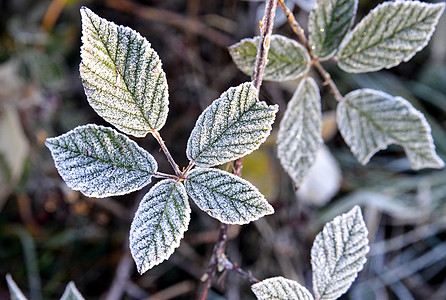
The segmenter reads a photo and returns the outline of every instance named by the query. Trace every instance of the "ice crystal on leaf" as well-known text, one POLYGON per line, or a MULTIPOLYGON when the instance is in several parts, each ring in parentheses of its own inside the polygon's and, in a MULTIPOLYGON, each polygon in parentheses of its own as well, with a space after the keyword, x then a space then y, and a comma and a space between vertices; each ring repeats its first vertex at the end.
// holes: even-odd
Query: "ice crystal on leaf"
POLYGON ((187 229, 190 219, 191 210, 187 199, 187 195, 183 184, 174 180, 168 179, 159 182, 144 196, 135 214, 130 230, 130 249, 140 275, 168 258, 179 245, 184 233, 187 229))
POLYGON ((87 196, 96 197, 105 197, 125 194, 137 190, 150 183, 152 174, 157 170, 157 163, 151 155, 126 136, 110 128, 91 124, 80 126, 58 137, 47 139, 46 146, 50 149, 57 169, 60 175, 70 188, 80 191, 87 196))
POLYGON ((397 1, 395 2, 385 2, 379 5, 374 9, 365 17, 361 21, 345 38, 341 44, 337 56, 339 60, 338 64, 340 68, 347 72, 356 73, 377 71, 383 68, 390 68, 410 59, 419 51, 425 47, 430 39, 434 31, 439 18, 444 11, 445 3, 440 3, 436 4, 424 3, 417 1, 397 1))
POLYGON ((8 287, 10 294, 10 299, 13 300, 27 300, 27 299, 17 285, 10 274, 6 274, 6 279, 8 287))
POLYGON ((83 296, 80 293, 73 282, 69 282, 60 300, 84 300, 83 296))
POLYGON ((270 300, 268 299, 285 300, 287 299, 292 300, 313 300, 313 297, 309 291, 304 287, 298 283, 292 280, 287 279, 282 277, 272 277, 274 278, 269 278, 257 283, 252 285, 251 289, 259 300, 270 300))
POLYGON ((86 7, 81 7, 82 21, 82 40, 80 72, 88 102, 99 115, 125 133, 138 137, 143 137, 151 130, 159 130, 165 123, 168 111, 168 89, 166 77, 160 59, 147 40, 135 31, 127 27, 117 25, 98 16, 86 7))
MULTIPOLYGON (((299 78, 303 75, 308 72, 309 68, 310 57, 306 49, 297 42, 293 40, 280 35, 272 35, 270 38, 270 48, 268 54, 268 61, 265 68, 264 75, 264 80, 279 81, 293 80, 299 78)), ((229 52, 233 60, 239 69, 247 75, 251 75, 253 72, 260 37, 258 37, 244 39, 229 48, 229 52)))
POLYGON ((197 166, 206 167, 222 164, 244 156, 257 149, 265 140, 269 136, 278 106, 274 105, 269 106, 264 102, 258 101, 256 88, 249 82, 229 89, 201 113, 189 138, 186 151, 187 156, 190 160, 194 160, 197 166))
POLYGON ((335 218, 324 226, 323 230, 316 237, 311 252, 311 260, 313 275, 313 291, 316 299, 327 300, 337 299, 346 292, 357 276, 358 272, 361 271, 366 261, 366 255, 369 251, 368 240, 367 236, 368 232, 359 207, 355 206, 352 210, 342 215, 335 218))
POLYGON ((309 31, 309 43, 313 54, 323 60, 325 60, 333 56, 342 40, 352 24, 357 11, 358 0, 333 0, 335 1, 318 0, 310 14, 308 23, 309 31))
POLYGON ((272 214, 274 210, 257 188, 247 181, 239 177, 224 171, 218 169, 206 168, 199 168, 193 170, 189 173, 185 182, 187 192, 197 205, 201 209, 213 217, 224 223, 233 224, 245 224, 258 219, 265 215, 272 214))
POLYGON ((317 153, 322 142, 321 132, 322 130, 322 117, 319 90, 315 81, 310 76, 301 81, 286 109, 283 119, 281 121, 277 140, 278 148, 278 156, 282 165, 291 177, 296 185, 299 186, 315 161, 317 153))
POLYGON ((445 164, 436 154, 430 127, 422 113, 417 110, 406 100, 400 97, 394 97, 383 92, 370 89, 363 89, 353 91, 346 95, 344 103, 339 103, 337 110, 337 121, 340 132, 353 153, 362 164, 366 164, 375 153, 393 143, 401 145, 404 149, 413 169, 417 170, 421 168, 442 168, 445 164))

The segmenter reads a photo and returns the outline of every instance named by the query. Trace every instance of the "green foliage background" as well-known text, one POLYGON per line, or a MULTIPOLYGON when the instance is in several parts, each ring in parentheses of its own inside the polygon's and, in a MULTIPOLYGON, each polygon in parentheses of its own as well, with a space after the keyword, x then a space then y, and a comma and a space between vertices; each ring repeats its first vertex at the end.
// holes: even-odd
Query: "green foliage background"
MULTIPOLYGON (((138 202, 148 189, 113 199, 91 199, 68 189, 57 173, 49 152, 43 145, 46 137, 59 135, 81 124, 93 123, 107 125, 88 105, 79 78, 80 19, 79 6, 86 5, 102 17, 137 30, 150 41, 162 59, 170 90, 170 110, 166 125, 161 132, 170 151, 182 168, 188 164, 185 154, 186 142, 200 112, 225 90, 247 80, 232 62, 226 48, 240 39, 255 36, 262 11, 256 1, 155 0, 151 1, 110 0, 98 1, 38 1, 0 1, 0 278, 9 272, 30 299, 57 299, 71 279, 87 299, 96 299, 107 294, 120 266, 129 273, 118 271, 133 283, 117 286, 126 293, 124 299, 141 299, 157 293, 161 298, 190 299, 196 296, 199 279, 206 267, 218 229, 218 223, 194 207, 190 227, 180 247, 168 261, 139 277, 128 255, 127 236, 132 216, 138 202)), ((314 238, 324 223, 358 203, 362 205, 372 244, 368 262, 346 299, 445 299, 446 246, 444 242, 446 231, 446 170, 412 172, 400 147, 392 147, 376 155, 365 168, 356 161, 338 134, 325 134, 326 142, 342 168, 343 178, 339 193, 324 208, 309 204, 296 197, 290 180, 279 164, 274 146, 278 123, 298 82, 281 84, 264 82, 260 99, 281 107, 272 135, 260 149, 245 159, 243 177, 253 182, 266 196, 277 213, 243 227, 231 226, 227 253, 229 257, 260 279, 280 275, 310 286, 310 248, 314 238)), ((372 88, 404 97, 425 114, 431 126, 438 153, 444 159, 446 155, 446 56, 445 43, 446 21, 443 15, 429 46, 410 61, 390 70, 358 75, 344 73, 333 64, 325 64, 343 94, 357 88, 372 88)), ((232 274, 226 274, 226 284, 216 284, 209 299, 254 299, 247 283, 232 274)), ((160 171, 169 172, 170 167, 152 138, 135 140, 154 155, 160 165, 160 171)), ((328 113, 335 108, 336 102, 325 87, 321 89, 323 110, 328 113)), ((360 1, 357 20, 379 3, 375 1, 360 1)), ((279 20, 275 32, 293 38, 290 27, 279 20)), ((296 7, 294 11, 298 21, 305 25, 308 14, 296 7)), ((5 280, 0 279, 0 299, 9 298, 5 280)), ((327 133, 334 127, 326 122, 327 133)))

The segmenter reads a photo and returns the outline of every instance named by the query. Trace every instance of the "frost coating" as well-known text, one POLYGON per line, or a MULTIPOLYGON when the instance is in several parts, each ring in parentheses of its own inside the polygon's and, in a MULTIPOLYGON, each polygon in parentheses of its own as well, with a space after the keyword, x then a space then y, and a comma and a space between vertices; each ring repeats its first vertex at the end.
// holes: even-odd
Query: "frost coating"
POLYGON ((257 92, 254 86, 249 82, 229 89, 225 92, 207 108, 200 115, 189 138, 186 151, 187 157, 191 160, 195 160, 196 165, 203 167, 207 167, 222 164, 244 156, 257 149, 265 140, 269 136, 278 106, 274 105, 269 106, 264 102, 257 101, 257 92))
POLYGON ((319 90, 315 81, 310 76, 301 81, 292 98, 288 105, 283 118, 280 124, 277 141, 278 149, 278 156, 284 168, 293 180, 296 186, 299 186, 315 161, 317 153, 322 143, 322 139, 321 135, 322 129, 322 117, 319 90))
POLYGON ((275 277, 266 279, 251 286, 251 289, 256 296, 258 300, 263 300, 276 299, 281 300, 285 299, 308 300, 313 300, 313 297, 309 291, 304 287, 298 283, 292 280, 287 279, 279 276, 280 277, 275 277))
POLYGON ((359 207, 355 206, 352 210, 342 215, 335 218, 324 226, 323 231, 319 233, 316 237, 311 250, 311 260, 313 275, 313 291, 316 299, 327 300, 336 299, 346 292, 357 276, 358 272, 362 270, 366 260, 366 255, 369 251, 368 231, 365 224, 359 207))
POLYGON ((159 130, 165 123, 168 111, 168 89, 166 77, 160 60, 157 54, 151 47, 150 43, 137 32, 127 27, 117 25, 99 17, 87 8, 83 7, 81 11, 82 19, 82 40, 80 72, 85 92, 89 103, 99 115, 125 133, 138 137, 143 137, 151 130, 159 130))
POLYGON ((384 149, 390 144, 395 143, 402 146, 410 162, 412 169, 417 170, 423 168, 442 168, 445 164, 436 154, 430 127, 422 113, 417 110, 406 100, 400 97, 394 97, 383 92, 370 89, 362 89, 351 92, 345 96, 345 102, 339 104, 337 108, 337 121, 340 132, 353 153, 362 164, 366 164, 377 151, 384 149))
POLYGON ((323 60, 325 60, 333 56, 342 40, 352 24, 357 11, 358 0, 335 0, 333 1, 319 0, 309 15, 308 29, 309 27, 309 43, 313 54, 323 60))
POLYGON ((213 217, 224 223, 231 224, 246 224, 267 215, 274 213, 274 209, 267 201, 257 188, 247 181, 239 177, 224 171, 216 169, 194 169, 189 173, 185 182, 187 192, 197 205, 201 209, 213 217))
POLYGON ((27 299, 17 285, 10 274, 8 274, 6 275, 6 279, 8 286, 8 287, 10 294, 10 299, 13 300, 27 300, 27 299))
POLYGON ((83 296, 80 293, 73 282, 69 282, 60 300, 84 300, 83 296))
POLYGON ((156 265, 169 258, 176 248, 180 245, 180 241, 183 237, 189 223, 191 210, 187 199, 187 195, 183 184, 174 180, 168 179, 159 182, 145 195, 140 204, 132 222, 130 230, 130 250, 137 267, 139 273, 142 274, 156 265))
POLYGON ((357 73, 375 71, 385 68, 390 68, 411 59, 415 54, 426 46, 434 31, 439 18, 443 12, 445 5, 444 3, 434 4, 422 3, 418 1, 398 1, 396 2, 386 2, 378 6, 374 9, 365 17, 361 21, 345 38, 341 44, 337 56, 339 60, 338 66, 346 72, 357 73))
MULTIPOLYGON (((293 80, 298 78, 308 72, 309 68, 310 57, 306 49, 297 42, 293 40, 280 35, 272 35, 270 39, 270 48, 268 54, 268 61, 265 68, 264 75, 264 80, 279 81, 293 80)), ((255 36, 257 37, 244 39, 237 43, 229 47, 229 52, 234 62, 241 71, 250 76, 253 72, 260 36, 255 36)))
POLYGON ((45 144, 50 149, 57 169, 62 178, 70 188, 77 190, 90 197, 105 197, 126 194, 139 189, 150 183, 152 174, 157 170, 157 163, 151 155, 127 137, 110 128, 90 124, 88 125, 80 126, 58 137, 47 139, 45 144))

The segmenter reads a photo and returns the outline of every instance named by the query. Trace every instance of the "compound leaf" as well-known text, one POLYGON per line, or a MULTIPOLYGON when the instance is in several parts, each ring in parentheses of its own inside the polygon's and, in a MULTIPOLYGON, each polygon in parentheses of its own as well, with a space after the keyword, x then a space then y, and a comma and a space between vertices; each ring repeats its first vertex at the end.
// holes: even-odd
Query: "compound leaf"
POLYGON ((81 7, 82 21, 82 40, 80 72, 85 92, 89 103, 98 114, 124 133, 143 138, 151 130, 159 130, 165 123, 168 111, 168 89, 166 77, 160 60, 157 54, 151 47, 150 43, 137 32, 127 27, 117 25, 98 16, 86 7, 81 7))
POLYGON ((221 170, 208 168, 199 168, 191 171, 187 176, 185 183, 187 192, 201 210, 205 211, 206 213, 224 223, 231 224, 245 224, 258 219, 265 215, 272 214, 274 210, 257 188, 247 181, 237 176, 221 170))
POLYGON ((362 89, 351 92, 345 96, 345 101, 337 106, 337 121, 340 132, 353 153, 362 164, 366 164, 375 153, 393 143, 401 145, 404 149, 413 169, 417 170, 421 168, 440 168, 444 166, 443 161, 436 155, 430 127, 422 113, 417 110, 406 100, 400 97, 394 97, 383 92, 370 89, 362 89))
MULTIPOLYGON (((279 81, 283 81, 296 79, 308 72, 309 68, 310 57, 306 49, 297 42, 293 40, 280 35, 272 35, 270 39, 270 48, 268 54, 268 61, 265 68, 264 75, 264 80, 279 81)), ((257 37, 244 39, 237 43, 229 47, 229 52, 234 62, 241 71, 250 76, 253 72, 260 36, 255 36, 257 37)))
POLYGON ((200 115, 190 136, 188 142, 186 152, 189 159, 195 161, 196 165, 203 167, 207 167, 225 163, 232 160, 245 156, 258 148, 263 143, 270 133, 272 124, 275 118, 275 114, 278 109, 277 105, 268 106, 265 102, 261 102, 257 100, 257 89, 249 82, 240 85, 236 87, 232 87, 224 93, 208 107, 200 115))
POLYGON ((97 197, 105 197, 126 194, 139 189, 150 183, 152 174, 157 170, 157 163, 151 155, 126 136, 110 128, 91 124, 80 126, 58 137, 47 139, 45 144, 50 149, 57 169, 62 178, 70 188, 80 191, 86 196, 97 197))
POLYGON ((130 230, 130 249, 139 273, 142 274, 156 265, 169 258, 170 256, 179 245, 189 224, 191 210, 187 199, 187 195, 183 184, 171 179, 167 179, 159 182, 144 196, 135 214, 130 230))
POLYGON ((366 255, 369 251, 368 240, 367 236, 368 232, 359 207, 355 206, 352 210, 336 218, 325 225, 322 231, 316 237, 311 250, 311 260, 313 275, 313 291, 316 299, 327 300, 336 299, 346 292, 355 279, 359 271, 361 271, 366 261, 366 255))
POLYGON ((69 282, 60 300, 84 300, 83 296, 80 293, 73 282, 69 282))
POLYGON ((444 10, 445 4, 441 3, 436 4, 422 3, 418 1, 398 1, 394 2, 386 2, 378 6, 374 9, 365 17, 361 21, 345 38, 341 44, 337 56, 339 60, 338 64, 340 68, 347 72, 356 73, 375 71, 385 68, 390 68, 410 59, 419 51, 425 47, 430 39, 440 16, 444 10))
POLYGON ((308 26, 309 30, 309 43, 313 54, 323 60, 325 60, 331 57, 335 54, 336 50, 352 24, 355 16, 358 4, 358 0, 333 0, 335 1, 318 0, 317 4, 314 5, 313 9, 310 13, 308 26))
POLYGON ((27 300, 27 299, 17 285, 10 274, 6 274, 6 279, 8 286, 10 294, 10 299, 13 300, 27 300))
POLYGON ((321 133, 322 129, 322 117, 319 90, 316 83, 312 78, 309 77, 302 80, 289 103, 282 120, 280 124, 277 141, 278 147, 278 156, 284 168, 292 178, 298 187, 313 164, 322 141, 321 133))
POLYGON ((309 291, 304 287, 298 283, 292 280, 287 279, 279 276, 277 277, 269 278, 252 285, 251 289, 259 300, 277 299, 278 300, 288 299, 303 300, 313 300, 313 297, 309 291))

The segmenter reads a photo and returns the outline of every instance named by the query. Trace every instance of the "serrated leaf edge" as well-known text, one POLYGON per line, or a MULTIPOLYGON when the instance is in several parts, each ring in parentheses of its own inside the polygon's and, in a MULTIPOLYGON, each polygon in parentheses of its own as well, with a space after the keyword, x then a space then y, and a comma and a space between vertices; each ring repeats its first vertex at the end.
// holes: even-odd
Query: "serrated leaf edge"
POLYGON ((428 33, 425 40, 423 44, 414 49, 413 54, 406 57, 400 61, 395 61, 395 63, 387 65, 384 67, 378 67, 365 71, 360 70, 356 71, 352 69, 348 69, 342 65, 342 57, 337 56, 338 66, 346 72, 353 73, 358 73, 378 71, 384 68, 389 69, 398 65, 403 62, 407 62, 428 44, 436 28, 436 25, 443 12, 445 8, 445 2, 437 3, 428 3, 422 2, 415 0, 397 0, 395 1, 390 1, 384 2, 378 5, 373 9, 356 25, 354 29, 347 33, 340 45, 339 45, 337 53, 340 54, 345 46, 349 43, 352 38, 359 28, 370 19, 374 17, 374 15, 378 10, 385 9, 385 7, 392 5, 418 5, 426 7, 433 7, 435 6, 440 7, 441 12, 435 17, 434 25, 428 33))

